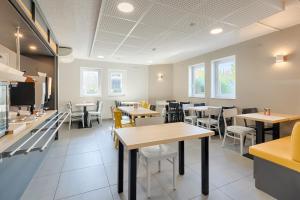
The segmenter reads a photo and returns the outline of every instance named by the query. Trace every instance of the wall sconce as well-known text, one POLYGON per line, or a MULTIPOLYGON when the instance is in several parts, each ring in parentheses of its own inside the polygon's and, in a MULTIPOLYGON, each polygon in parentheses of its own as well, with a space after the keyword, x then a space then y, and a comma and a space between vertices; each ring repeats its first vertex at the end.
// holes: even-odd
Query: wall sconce
POLYGON ((165 74, 159 73, 157 74, 158 80, 159 81, 163 81, 164 75, 165 74))
POLYGON ((275 58, 276 63, 280 63, 288 61, 287 60, 287 56, 285 55, 276 55, 275 58))

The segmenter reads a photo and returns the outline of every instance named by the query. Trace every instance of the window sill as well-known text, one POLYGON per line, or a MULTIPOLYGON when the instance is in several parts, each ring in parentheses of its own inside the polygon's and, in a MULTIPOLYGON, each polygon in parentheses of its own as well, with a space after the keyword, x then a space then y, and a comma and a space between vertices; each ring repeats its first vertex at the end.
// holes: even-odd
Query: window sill
POLYGON ((189 98, 207 98, 204 96, 189 96, 189 98))
POLYGON ((210 99, 214 99, 225 100, 235 100, 238 98, 234 97, 210 97, 210 99))

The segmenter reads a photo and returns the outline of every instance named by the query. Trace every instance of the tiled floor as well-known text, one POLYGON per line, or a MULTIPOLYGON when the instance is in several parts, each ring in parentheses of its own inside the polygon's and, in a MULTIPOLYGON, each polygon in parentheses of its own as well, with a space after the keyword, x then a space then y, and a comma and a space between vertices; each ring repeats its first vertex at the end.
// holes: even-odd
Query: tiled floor
MULTIPOLYGON (((117 192, 117 152, 113 147, 113 142, 110 133, 111 121, 104 121, 102 127, 95 124, 93 128, 89 129, 78 129, 74 128, 69 132, 66 127, 60 132, 60 140, 53 143, 45 159, 23 195, 22 200, 54 200, 58 199, 79 200, 112 200, 127 199, 127 155, 125 155, 125 176, 124 193, 120 195, 117 192)), ((186 168, 184 176, 177 176, 177 188, 174 192, 172 188, 172 171, 171 165, 167 162, 162 162, 162 171, 158 174, 156 165, 152 166, 153 176, 151 184, 152 199, 158 200, 189 200, 212 199, 229 200, 234 199, 238 200, 273 199, 270 196, 260 191, 255 188, 252 170, 252 160, 239 156, 239 145, 228 144, 225 148, 221 148, 221 143, 219 137, 213 137, 210 142, 210 195, 207 197, 201 195, 201 145, 200 140, 187 141, 185 147, 186 168)), ((137 198, 142 200, 147 199, 145 191, 146 186, 145 171, 144 167, 140 165, 138 173, 137 198)), ((177 144, 171 144, 172 148, 177 148, 177 144)))

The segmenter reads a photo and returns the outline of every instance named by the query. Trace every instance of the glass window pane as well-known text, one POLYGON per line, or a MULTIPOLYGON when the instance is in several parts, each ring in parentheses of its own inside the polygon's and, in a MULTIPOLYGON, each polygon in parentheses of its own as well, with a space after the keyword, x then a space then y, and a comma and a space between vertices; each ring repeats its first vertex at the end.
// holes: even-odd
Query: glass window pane
POLYGON ((123 73, 125 72, 110 72, 109 75, 110 79, 109 90, 111 95, 123 95, 124 91, 123 90, 123 73))
POLYGON ((205 68, 204 64, 198 64, 200 65, 191 66, 190 69, 190 75, 189 86, 190 96, 199 97, 204 97, 205 95, 205 68))
POLYGON ((100 73, 98 69, 97 70, 87 69, 81 69, 81 96, 100 96, 101 92, 100 94, 100 73))

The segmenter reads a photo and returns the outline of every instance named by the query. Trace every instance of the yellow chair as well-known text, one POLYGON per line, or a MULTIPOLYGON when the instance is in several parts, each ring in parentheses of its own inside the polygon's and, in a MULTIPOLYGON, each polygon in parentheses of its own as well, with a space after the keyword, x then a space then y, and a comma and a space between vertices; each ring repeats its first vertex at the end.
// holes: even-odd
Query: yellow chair
MULTIPOLYGON (((122 123, 122 114, 121 110, 120 110, 117 108, 115 108, 113 112, 114 122, 114 128, 116 129, 128 127, 133 127, 133 124, 131 123, 122 123)), ((115 148, 118 148, 118 139, 114 130, 114 136, 113 136, 115 148)))
POLYGON ((150 109, 151 104, 143 100, 143 101, 140 102, 141 106, 142 107, 148 109, 150 109))

